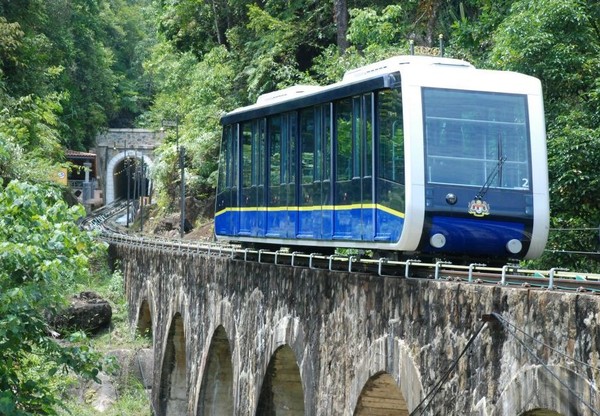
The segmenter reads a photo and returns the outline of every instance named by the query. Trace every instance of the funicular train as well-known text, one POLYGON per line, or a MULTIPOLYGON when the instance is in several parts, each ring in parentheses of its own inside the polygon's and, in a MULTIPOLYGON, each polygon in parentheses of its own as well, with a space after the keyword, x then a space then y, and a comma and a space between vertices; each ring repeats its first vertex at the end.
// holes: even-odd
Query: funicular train
POLYGON ((347 72, 340 82, 327 86, 297 86, 263 95, 252 105, 234 110, 221 117, 223 126, 215 219, 215 236, 219 239, 257 246, 305 247, 314 252, 328 252, 338 247, 372 250, 392 258, 394 254, 442 258, 497 259, 501 260, 535 258, 541 254, 547 241, 549 222, 549 202, 544 113, 541 84, 536 78, 512 72, 481 70, 464 61, 440 57, 399 56, 347 72))

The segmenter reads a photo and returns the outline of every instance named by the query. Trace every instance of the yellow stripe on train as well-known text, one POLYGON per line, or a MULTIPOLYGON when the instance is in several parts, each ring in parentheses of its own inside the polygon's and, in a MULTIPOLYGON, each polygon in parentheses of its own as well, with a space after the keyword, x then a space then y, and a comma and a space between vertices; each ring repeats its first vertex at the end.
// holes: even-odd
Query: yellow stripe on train
POLYGON ((405 214, 386 206, 379 204, 374 204, 359 204, 341 205, 337 206, 331 205, 320 206, 316 205, 310 206, 292 206, 270 207, 228 207, 217 212, 214 217, 217 217, 228 212, 262 212, 303 211, 319 211, 323 210, 338 211, 349 211, 355 209, 375 209, 380 210, 399 218, 404 218, 405 214))

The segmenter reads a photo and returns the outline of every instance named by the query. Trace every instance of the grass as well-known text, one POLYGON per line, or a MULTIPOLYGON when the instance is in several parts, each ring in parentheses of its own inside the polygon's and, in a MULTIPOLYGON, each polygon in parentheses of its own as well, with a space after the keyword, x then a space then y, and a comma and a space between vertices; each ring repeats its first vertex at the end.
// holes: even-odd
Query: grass
MULTIPOLYGON (((79 285, 75 288, 77 292, 86 290, 96 292, 110 303, 113 312, 110 327, 90 339, 92 345, 94 349, 106 355, 112 351, 123 349, 132 351, 152 347, 152 341, 146 337, 136 335, 129 326, 127 305, 124 290, 124 278, 118 266, 114 272, 109 271, 108 262, 105 258, 95 260, 92 265, 91 276, 89 281, 79 285)), ((128 371, 121 371, 117 370, 109 377, 116 391, 116 402, 101 414, 109 416, 123 415, 132 416, 142 416, 151 415, 151 401, 141 382, 128 371)), ((62 376, 61 389, 64 400, 62 409, 57 409, 59 415, 74 415, 81 416, 96 415, 100 413, 93 405, 96 394, 93 384, 80 379, 73 375, 62 376)))

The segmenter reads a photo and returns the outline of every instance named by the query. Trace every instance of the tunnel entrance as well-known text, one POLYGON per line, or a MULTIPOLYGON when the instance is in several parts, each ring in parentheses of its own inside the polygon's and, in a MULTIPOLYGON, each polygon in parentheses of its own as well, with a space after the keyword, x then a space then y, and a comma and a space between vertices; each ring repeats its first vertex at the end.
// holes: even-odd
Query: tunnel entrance
POLYGON ((141 196, 148 196, 150 192, 150 183, 148 177, 148 170, 147 166, 141 159, 133 157, 127 157, 116 163, 113 174, 114 182, 114 199, 137 199, 141 196))

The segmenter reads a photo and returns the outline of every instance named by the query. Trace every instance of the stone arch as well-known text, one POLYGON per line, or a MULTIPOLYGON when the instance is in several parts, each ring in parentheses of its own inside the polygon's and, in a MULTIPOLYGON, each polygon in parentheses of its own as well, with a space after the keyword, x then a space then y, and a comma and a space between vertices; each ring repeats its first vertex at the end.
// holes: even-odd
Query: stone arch
POLYGON ((595 409, 600 408, 600 396, 598 390, 584 377, 566 368, 558 366, 547 366, 558 378, 553 377, 551 373, 542 366, 536 365, 526 367, 520 370, 500 395, 493 413, 494 416, 522 415, 535 416, 573 415, 592 416, 590 408, 595 409), (572 393, 561 384, 559 380, 568 385, 575 394, 572 393))
POLYGON ((197 415, 233 415, 234 408, 233 385, 233 376, 232 355, 228 337, 226 332, 223 326, 219 326, 214 333, 210 345, 198 400, 197 409, 197 415))
POLYGON ((152 340, 153 333, 152 328, 152 315, 149 303, 147 299, 144 299, 141 304, 139 309, 137 322, 136 327, 136 331, 138 335, 148 339, 152 340))
POLYGON ((395 381, 393 377, 387 373, 383 372, 376 374, 369 379, 363 388, 358 400, 358 402, 354 412, 354 416, 375 416, 379 415, 396 416, 408 416, 409 414, 406 401, 395 381))
POLYGON ((162 366, 159 395, 159 414, 166 416, 175 416, 187 414, 188 405, 186 371, 187 367, 186 354, 186 342, 183 318, 178 312, 174 317, 168 332, 166 346, 164 353, 162 366))
POLYGON ((269 363, 261 388, 260 396, 255 414, 267 416, 283 416, 304 415, 304 394, 300 372, 293 350, 287 345, 283 345, 276 350, 269 363))
POLYGON ((132 158, 137 159, 142 159, 145 165, 150 169, 153 167, 153 161, 146 155, 142 152, 131 149, 124 152, 120 152, 110 159, 109 163, 107 164, 106 179, 106 186, 105 205, 112 203, 115 200, 116 184, 114 176, 115 171, 119 164, 123 164, 124 160, 132 158))
POLYGON ((361 398, 367 397, 368 388, 376 388, 380 392, 385 387, 391 389, 391 380, 398 390, 395 403, 407 408, 407 413, 397 413, 406 414, 415 409, 420 402, 423 395, 422 377, 406 343, 401 339, 397 339, 390 335, 386 335, 374 341, 368 349, 364 357, 359 361, 355 371, 356 377, 353 381, 350 391, 348 409, 355 409, 355 414, 369 414, 367 413, 357 413, 360 403, 361 398))

